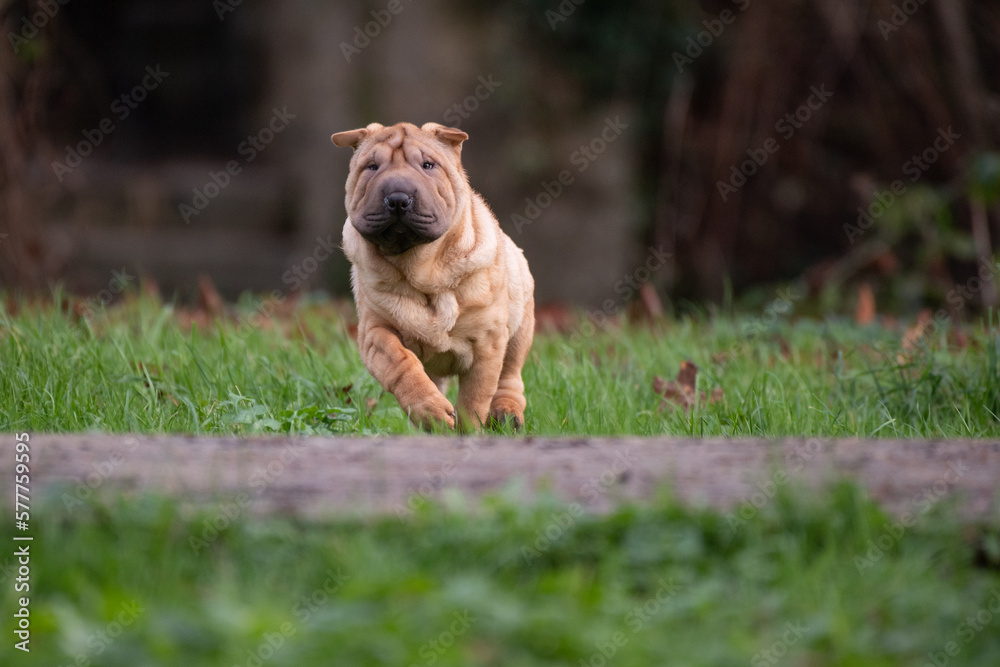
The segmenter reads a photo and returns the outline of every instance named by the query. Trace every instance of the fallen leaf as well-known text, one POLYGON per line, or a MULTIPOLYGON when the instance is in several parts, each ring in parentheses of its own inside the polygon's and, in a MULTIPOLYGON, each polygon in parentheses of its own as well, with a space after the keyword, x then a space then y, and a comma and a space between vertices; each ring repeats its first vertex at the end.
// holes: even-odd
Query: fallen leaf
POLYGON ((677 382, 687 389, 691 391, 695 390, 697 374, 699 369, 693 362, 687 361, 682 361, 677 377, 677 382))
POLYGON ((857 324, 862 326, 870 324, 875 320, 876 314, 876 305, 873 291, 869 283, 862 283, 858 289, 858 301, 855 314, 855 320, 857 324))
POLYGON ((145 274, 140 277, 140 290, 143 296, 143 297, 154 300, 159 305, 162 301, 161 292, 158 283, 151 277, 145 274))
POLYGON ((158 390, 158 398, 163 399, 169 400, 176 407, 180 405, 179 401, 178 401, 174 395, 168 392, 162 390, 158 390))
POLYGON ((642 307, 640 313, 643 319, 654 320, 659 319, 663 314, 664 310, 661 299, 655 288, 652 284, 647 282, 642 284, 639 289, 639 302, 642 307))
POLYGON ((133 362, 132 365, 135 369, 141 373, 146 374, 154 378, 158 376, 162 373, 162 367, 158 364, 147 364, 143 362, 133 362))
POLYGON ((716 352, 711 355, 710 360, 713 364, 723 364, 728 363, 730 355, 727 352, 723 351, 721 352, 716 352))
POLYGON ((207 329, 211 320, 207 313, 201 309, 177 308, 175 311, 175 318, 181 330, 189 330, 195 326, 202 330, 207 329))
POLYGON ((681 407, 686 411, 697 403, 710 404, 721 401, 723 397, 723 389, 720 387, 714 388, 708 396, 705 391, 696 391, 696 383, 698 368, 693 362, 683 360, 675 380, 666 381, 658 376, 653 379, 653 390, 663 398, 658 409, 661 410, 665 407, 681 407))
POLYGON ((910 363, 913 359, 919 347, 922 340, 933 321, 933 317, 930 309, 924 309, 919 312, 913 325, 907 329, 902 340, 902 350, 897 356, 897 362, 902 365, 910 363))
POLYGON ((786 360, 790 359, 792 352, 791 346, 789 342, 782 336, 778 336, 778 342, 782 358, 786 360))
POLYGON ((875 269, 884 275, 891 276, 896 275, 898 272, 900 261, 891 250, 886 250, 873 258, 872 263, 875 269))
POLYGON ((209 319, 216 319, 222 316, 224 312, 224 302, 215 285, 211 278, 208 274, 202 274, 198 276, 199 294, 199 307, 202 309, 209 319))
POLYGON ((970 346, 970 339, 967 333, 960 328, 955 328, 949 331, 948 338, 949 344, 959 350, 963 350, 970 346))

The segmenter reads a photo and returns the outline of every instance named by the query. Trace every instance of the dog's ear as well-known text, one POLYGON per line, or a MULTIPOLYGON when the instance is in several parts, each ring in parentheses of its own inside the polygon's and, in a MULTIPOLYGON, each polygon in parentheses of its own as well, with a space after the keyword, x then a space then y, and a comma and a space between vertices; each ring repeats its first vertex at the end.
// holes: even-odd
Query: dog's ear
POLYGON ((350 147, 355 150, 360 144, 366 138, 374 131, 383 127, 376 123, 371 123, 367 127, 353 130, 336 133, 331 136, 331 140, 333 144, 339 147, 350 147))
POLYGON ((435 137, 446 145, 451 147, 460 153, 462 143, 469 138, 466 132, 456 128, 448 127, 432 122, 427 122, 420 129, 432 133, 435 137))

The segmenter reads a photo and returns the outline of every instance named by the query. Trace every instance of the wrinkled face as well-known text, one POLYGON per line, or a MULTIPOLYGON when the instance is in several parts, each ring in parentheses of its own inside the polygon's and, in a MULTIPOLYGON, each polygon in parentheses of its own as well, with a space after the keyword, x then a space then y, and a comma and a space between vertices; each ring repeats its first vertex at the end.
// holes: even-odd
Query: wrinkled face
POLYGON ((353 145, 355 149, 347 185, 346 207, 353 227, 383 255, 399 255, 416 246, 433 242, 445 234, 458 213, 460 197, 465 193, 465 177, 459 162, 461 140, 465 138, 465 133, 429 123, 422 128, 403 123, 388 127, 371 125, 364 129, 333 135, 334 144, 353 145))

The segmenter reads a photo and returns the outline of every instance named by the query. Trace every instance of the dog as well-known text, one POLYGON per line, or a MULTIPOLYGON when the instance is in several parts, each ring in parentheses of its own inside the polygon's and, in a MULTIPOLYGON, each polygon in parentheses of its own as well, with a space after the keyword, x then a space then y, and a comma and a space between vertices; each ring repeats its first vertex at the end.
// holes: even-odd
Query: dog
POLYGON ((466 132, 435 123, 382 125, 374 122, 363 128, 332 134, 333 145, 354 148, 346 189, 345 205, 348 215, 343 231, 343 249, 352 266, 351 279, 359 319, 357 340, 362 360, 373 377, 394 396, 414 424, 429 429, 437 425, 465 429, 511 422, 516 429, 523 428, 526 403, 522 372, 534 334, 534 282, 522 251, 504 232, 483 198, 471 189, 460 158, 466 132), (449 376, 458 376, 457 411, 444 394, 449 376))

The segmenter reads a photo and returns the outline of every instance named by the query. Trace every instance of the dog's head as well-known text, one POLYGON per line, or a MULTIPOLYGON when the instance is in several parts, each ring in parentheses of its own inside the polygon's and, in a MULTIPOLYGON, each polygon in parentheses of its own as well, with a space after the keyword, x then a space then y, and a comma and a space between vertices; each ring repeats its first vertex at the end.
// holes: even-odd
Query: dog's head
POLYGON ((433 242, 445 235, 462 212, 468 198, 468 184, 460 160, 462 142, 469 137, 464 131, 429 122, 420 127, 407 123, 401 123, 387 127, 374 123, 364 128, 333 134, 331 140, 336 146, 354 148, 346 189, 345 205, 353 227, 383 255, 398 255, 416 246, 433 242))

